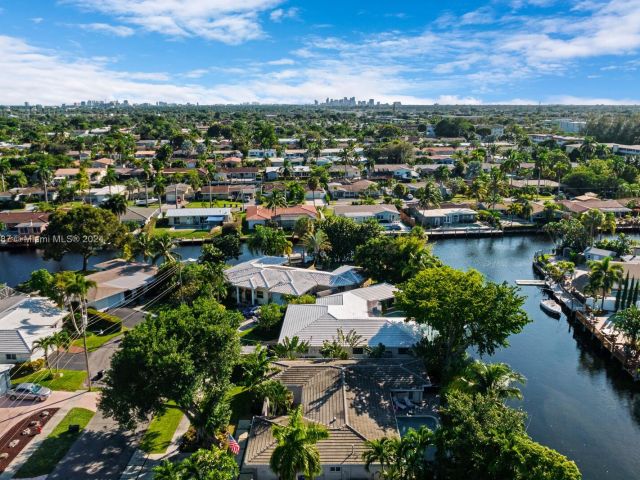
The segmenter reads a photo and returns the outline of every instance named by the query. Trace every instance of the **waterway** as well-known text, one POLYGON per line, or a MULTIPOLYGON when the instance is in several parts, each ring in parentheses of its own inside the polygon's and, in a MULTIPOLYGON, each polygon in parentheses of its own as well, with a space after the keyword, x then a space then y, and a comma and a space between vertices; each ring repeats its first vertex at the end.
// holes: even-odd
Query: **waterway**
MULTIPOLYGON (((527 383, 523 388, 524 400, 513 404, 523 408, 529 415, 528 433, 536 440, 561 452, 576 461, 586 480, 615 479, 640 479, 640 457, 637 452, 640 441, 640 386, 633 383, 615 362, 611 360, 581 332, 575 332, 564 316, 559 320, 548 317, 538 306, 544 294, 536 287, 522 287, 522 293, 527 295, 525 307, 532 321, 521 333, 510 338, 510 346, 497 352, 492 358, 484 360, 505 362, 527 377, 527 383)), ((513 283, 517 279, 533 278, 531 263, 535 250, 551 248, 545 237, 503 237, 480 239, 461 239, 441 241, 434 246, 434 252, 447 264, 460 269, 475 268, 492 281, 513 283)))
MULTIPOLYGON (((575 331, 564 316, 559 320, 548 317, 538 307, 543 294, 537 287, 523 287, 521 292, 527 296, 525 307, 532 321, 521 333, 510 338, 510 346, 499 351, 489 360, 505 362, 527 377, 527 384, 523 387, 524 401, 513 403, 528 412, 528 431, 534 439, 559 451, 576 461, 586 480, 617 479, 640 479, 640 456, 637 451, 640 441, 640 385, 633 384, 616 363, 608 359, 604 353, 582 333, 575 331)), ((434 245, 434 253, 451 266, 464 269, 475 268, 494 281, 514 283, 516 279, 533 278, 531 263, 534 251, 552 247, 544 236, 441 240, 434 245)), ((62 262, 45 262, 38 251, 32 250, 0 251, 0 282, 14 285, 27 279, 32 270, 45 267, 51 271, 81 268, 81 258, 71 256, 65 257, 62 262)), ((199 245, 178 248, 183 258, 197 258, 200 253, 199 245)), ((111 257, 108 252, 90 259, 90 266, 111 257)), ((244 246, 240 262, 252 256, 244 246)))

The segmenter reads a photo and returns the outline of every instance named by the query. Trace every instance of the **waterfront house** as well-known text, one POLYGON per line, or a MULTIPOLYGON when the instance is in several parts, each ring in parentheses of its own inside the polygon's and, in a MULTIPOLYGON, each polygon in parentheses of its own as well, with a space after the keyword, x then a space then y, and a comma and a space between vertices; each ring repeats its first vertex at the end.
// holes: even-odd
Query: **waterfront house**
POLYGON ((33 226, 40 232, 44 230, 48 224, 50 214, 42 212, 12 211, 8 211, 6 212, 0 212, 0 224, 4 225, 4 231, 10 234, 21 234, 20 229, 27 228, 24 226, 33 226))
POLYGON ((168 220, 171 227, 178 228, 186 228, 209 229, 232 221, 233 219, 230 208, 182 208, 180 209, 168 209, 165 216, 168 220))
POLYGON ((406 322, 402 317, 382 317, 383 310, 393 303, 396 289, 393 285, 385 283, 326 296, 319 296, 314 304, 288 305, 278 341, 296 336, 301 340, 310 343, 306 357, 322 357, 321 351, 325 341, 332 341, 340 328, 346 335, 351 329, 361 336, 362 344, 356 347, 343 346, 349 355, 355 357, 366 357, 368 353, 367 348, 374 348, 382 344, 385 348, 385 357, 410 356, 410 349, 422 338, 423 333, 419 326, 413 322, 406 322))
POLYGON ((158 217, 160 213, 160 209, 157 207, 131 207, 127 206, 126 213, 120 216, 120 221, 124 223, 135 223, 142 227, 149 223, 150 220, 155 217, 158 217))
MULTIPOLYGON (((0 299, 0 362, 7 364, 13 364, 42 358, 45 353, 41 350, 34 350, 34 342, 62 330, 63 320, 67 312, 57 307, 50 299, 36 296, 32 297, 14 292, 8 292, 12 293, 0 299)), ((5 288, 5 295, 9 289, 5 288)))
POLYGON ((593 247, 592 246, 587 248, 584 252, 584 256, 587 261, 598 261, 602 260, 607 257, 614 258, 617 256, 615 252, 609 250, 593 247))
POLYGON ((93 266, 98 272, 88 275, 87 279, 94 281, 97 286, 89 290, 87 297, 89 306, 101 311, 119 306, 127 301, 140 296, 148 290, 156 280, 156 276, 159 270, 157 266, 139 262, 128 262, 122 259, 113 259, 93 266))
POLYGON ((584 194, 571 200, 561 200, 557 202, 564 210, 575 215, 584 213, 593 209, 601 211, 603 213, 612 213, 617 217, 621 217, 626 215, 632 213, 632 210, 623 205, 618 200, 602 200, 596 197, 595 194, 584 194))
POLYGON ((335 215, 350 218, 359 223, 369 220, 376 220, 381 223, 394 223, 400 221, 400 213, 394 205, 380 204, 376 204, 372 205, 336 205, 333 209, 335 215))
POLYGON ((279 208, 275 210, 261 206, 248 206, 246 210, 246 219, 249 229, 254 229, 256 225, 264 225, 270 222, 274 222, 283 228, 288 229, 292 229, 299 218, 306 217, 312 219, 317 218, 319 214, 318 210, 313 205, 298 205, 298 206, 279 208))
POLYGON ((321 292, 327 294, 336 293, 358 287, 365 281, 354 266, 342 266, 331 272, 285 266, 287 257, 273 257, 265 256, 241 263, 225 270, 224 274, 231 287, 230 292, 239 304, 247 304, 251 305, 273 303, 284 304, 286 296, 291 295, 317 294, 321 292))
POLYGON ((446 226, 453 226, 457 224, 465 224, 474 223, 477 218, 477 212, 469 208, 454 208, 420 209, 413 207, 411 212, 417 223, 430 228, 434 228, 446 226))
MULTIPOLYGON (((371 479, 380 477, 380 465, 375 463, 366 470, 362 456, 367 449, 367 442, 384 438, 399 439, 406 417, 394 410, 394 403, 404 398, 419 405, 423 400, 424 391, 431 383, 420 362, 416 360, 406 360, 401 363, 392 360, 381 359, 362 361, 279 361, 275 365, 277 372, 271 378, 280 381, 293 395, 294 405, 300 405, 305 421, 323 425, 328 431, 329 437, 316 443, 323 472, 316 478, 325 479, 371 479)), ((240 473, 256 480, 277 480, 277 475, 269 468, 269 460, 278 443, 272 434, 272 425, 285 425, 288 420, 288 416, 271 416, 268 408, 264 408, 263 415, 253 417, 240 473)), ((436 421, 433 417, 429 419, 421 417, 423 421, 436 421)), ((411 422, 416 425, 416 417, 411 422)))

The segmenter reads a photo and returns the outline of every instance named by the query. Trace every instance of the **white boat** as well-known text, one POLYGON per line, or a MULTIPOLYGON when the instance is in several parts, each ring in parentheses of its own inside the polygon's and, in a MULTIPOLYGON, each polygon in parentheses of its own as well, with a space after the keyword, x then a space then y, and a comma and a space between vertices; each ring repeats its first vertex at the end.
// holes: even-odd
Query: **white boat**
POLYGON ((557 317, 561 315, 562 311, 561 307, 555 300, 551 299, 547 299, 545 300, 541 300, 540 307, 549 315, 557 317))

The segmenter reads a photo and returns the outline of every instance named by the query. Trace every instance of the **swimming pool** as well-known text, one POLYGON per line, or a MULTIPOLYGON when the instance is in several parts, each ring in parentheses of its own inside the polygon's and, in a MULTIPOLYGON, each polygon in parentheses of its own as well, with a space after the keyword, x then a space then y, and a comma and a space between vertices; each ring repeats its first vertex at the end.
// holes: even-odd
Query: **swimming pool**
POLYGON ((417 430, 424 425, 428 427, 429 429, 434 430, 438 427, 439 423, 436 417, 432 416, 416 416, 412 417, 397 417, 397 421, 399 432, 401 436, 405 436, 405 435, 409 429, 413 429, 417 430))

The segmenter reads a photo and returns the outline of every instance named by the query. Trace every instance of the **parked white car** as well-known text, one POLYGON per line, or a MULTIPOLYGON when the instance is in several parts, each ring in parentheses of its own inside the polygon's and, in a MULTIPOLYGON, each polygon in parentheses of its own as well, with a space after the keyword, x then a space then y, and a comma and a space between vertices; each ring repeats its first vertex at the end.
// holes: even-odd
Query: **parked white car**
POLYGON ((7 391, 7 394, 11 400, 32 400, 41 402, 46 400, 52 394, 50 389, 34 383, 22 383, 7 391))

